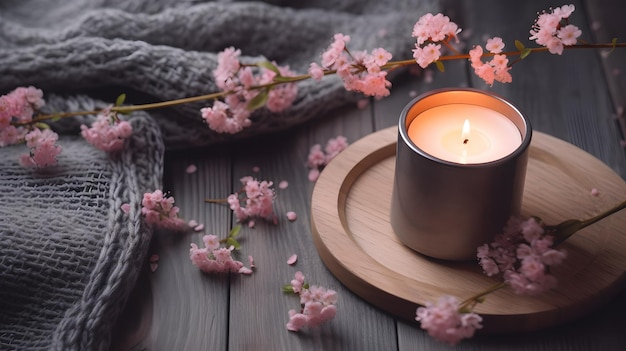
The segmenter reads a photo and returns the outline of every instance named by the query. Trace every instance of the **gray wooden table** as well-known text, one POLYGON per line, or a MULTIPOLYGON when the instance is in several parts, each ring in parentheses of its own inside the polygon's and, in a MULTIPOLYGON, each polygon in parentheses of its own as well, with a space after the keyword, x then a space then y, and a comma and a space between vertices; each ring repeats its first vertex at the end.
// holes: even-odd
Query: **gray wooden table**
MULTIPOLYGON (((617 50, 605 59, 598 50, 566 51, 560 58, 544 54, 532 55, 512 68, 513 83, 488 87, 470 73, 468 62, 448 62, 445 73, 436 72, 432 83, 405 73, 394 75, 392 96, 379 101, 372 100, 368 108, 347 107, 330 115, 281 133, 259 137, 231 145, 214 146, 206 149, 167 154, 165 188, 174 195, 184 217, 206 224, 205 232, 225 236, 235 223, 230 210, 224 206, 203 203, 203 199, 225 197, 240 185, 239 178, 248 175, 272 181, 288 180, 289 188, 277 190, 275 209, 280 218, 278 226, 258 221, 254 230, 244 227, 241 235, 242 257, 254 256, 257 268, 251 276, 205 275, 189 263, 189 242, 200 242, 201 233, 175 237, 155 234, 150 251, 159 255, 158 270, 151 272, 147 263, 129 304, 117 328, 114 349, 131 350, 432 350, 449 348, 432 339, 414 324, 399 320, 369 304, 346 288, 326 269, 313 244, 309 212, 313 183, 307 179, 306 158, 311 145, 342 134, 352 142, 373 132, 396 124, 401 110, 414 94, 442 87, 472 87, 493 91, 510 100, 531 119, 534 129, 568 141, 591 153, 626 179, 626 157, 623 146, 624 128, 623 108, 626 102, 626 50, 617 50), (310 282, 337 290, 340 296, 337 318, 319 328, 298 333, 286 331, 287 311, 298 306, 297 298, 283 295, 280 288, 291 279, 296 270, 302 271, 310 282), (293 253, 300 255, 296 266, 287 265, 286 260, 293 253), (295 211, 299 218, 291 223, 283 215, 288 211, 295 211), (198 166, 197 172, 188 175, 184 170, 190 163, 198 166), (257 174, 251 170, 256 166, 260 168, 257 174)), ((626 289, 592 314, 574 322, 535 332, 501 335, 479 335, 458 345, 461 350, 619 350, 626 346, 626 289)), ((540 1, 490 1, 446 1, 444 12, 466 30, 468 43, 483 43, 486 36, 500 35, 510 44, 513 39, 525 40, 537 10, 563 4, 540 1)), ((583 37, 598 41, 610 41, 613 36, 626 41, 626 26, 623 14, 623 3, 617 0, 573 1, 577 9, 572 19, 583 31, 583 37)))

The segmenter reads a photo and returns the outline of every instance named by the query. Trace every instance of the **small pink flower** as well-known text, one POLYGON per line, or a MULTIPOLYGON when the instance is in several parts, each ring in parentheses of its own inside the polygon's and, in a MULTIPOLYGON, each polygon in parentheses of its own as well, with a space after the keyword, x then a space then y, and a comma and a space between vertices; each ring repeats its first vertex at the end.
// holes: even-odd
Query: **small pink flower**
POLYGON ((335 305, 338 300, 337 293, 333 290, 318 286, 313 285, 307 289, 304 283, 304 276, 299 270, 291 281, 291 286, 294 293, 300 295, 301 311, 289 310, 289 322, 285 325, 289 331, 298 331, 305 327, 316 327, 334 318, 336 315, 337 310, 335 305))
POLYGON ((109 152, 117 151, 122 149, 126 140, 132 135, 132 127, 130 123, 126 121, 122 121, 114 114, 107 109, 106 109, 98 115, 90 128, 85 125, 81 125, 81 135, 90 143, 97 148, 104 151, 109 152))
POLYGON ((443 296, 435 303, 429 302, 423 307, 419 307, 416 312, 416 320, 421 323, 421 328, 427 331, 429 335, 438 340, 453 346, 463 339, 472 337, 477 329, 482 329, 482 319, 478 314, 472 313, 459 313, 460 304, 457 298, 450 296, 443 296))
POLYGON ((324 77, 324 69, 316 63, 314 62, 310 64, 309 73, 314 80, 319 81, 324 77))
POLYGON ((262 218, 268 220, 274 220, 273 203, 275 195, 274 189, 272 188, 273 182, 269 181, 260 181, 249 176, 241 178, 243 189, 239 192, 228 196, 227 200, 236 217, 239 222, 255 217, 262 218))
POLYGON ((578 27, 567 23, 567 18, 572 14, 575 9, 574 5, 565 5, 555 9, 550 13, 542 12, 537 18, 530 32, 529 40, 534 40, 538 44, 547 47, 550 53, 561 55, 565 46, 573 45, 577 43, 577 39, 582 33, 578 27))
POLYGON ((417 46, 413 51, 413 56, 420 67, 425 68, 430 64, 438 60, 441 55, 441 45, 439 44, 430 43, 423 47, 417 46))
POLYGON ((485 46, 488 51, 495 54, 501 53, 505 45, 500 37, 494 37, 487 40, 487 44, 485 46))
POLYGON ((517 217, 511 217, 503 232, 494 238, 494 242, 480 246, 477 251, 477 257, 484 271, 488 276, 501 275, 505 282, 518 294, 537 294, 552 288, 557 284, 556 278, 550 274, 550 267, 561 263, 566 255, 564 251, 552 248, 553 242, 552 236, 546 235, 542 226, 533 218, 523 220, 517 217))
POLYGON ((174 202, 174 197, 166 197, 161 190, 156 190, 152 193, 145 193, 142 200, 142 213, 147 224, 171 230, 181 231, 189 227, 183 219, 178 217, 179 207, 173 206, 174 202))
POLYGON ((343 136, 338 136, 328 140, 323 151, 320 144, 314 144, 310 149, 307 159, 307 166, 310 170, 308 175, 308 179, 313 182, 316 181, 319 176, 321 169, 349 145, 346 138, 343 136))
POLYGON ((212 250, 216 250, 220 245, 220 243, 218 237, 214 235, 205 235, 202 239, 204 244, 207 249, 212 250))
POLYGON ((50 129, 46 129, 42 130, 38 129, 34 129, 25 135, 26 145, 31 150, 29 154, 20 155, 20 164, 26 167, 34 167, 41 168, 56 165, 57 163, 57 157, 61 151, 61 146, 57 145, 58 135, 50 129))
POLYGON ((417 39, 417 44, 421 46, 423 44, 428 41, 436 42, 443 41, 443 40, 456 37, 461 30, 455 23, 450 21, 449 17, 439 13, 435 15, 428 13, 418 19, 413 29, 412 36, 417 39))

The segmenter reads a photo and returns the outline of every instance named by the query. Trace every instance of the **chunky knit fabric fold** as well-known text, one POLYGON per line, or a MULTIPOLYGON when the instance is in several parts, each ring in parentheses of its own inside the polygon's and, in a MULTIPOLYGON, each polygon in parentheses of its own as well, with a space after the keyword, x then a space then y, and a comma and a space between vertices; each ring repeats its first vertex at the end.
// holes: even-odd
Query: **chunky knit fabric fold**
POLYGON ((109 346, 111 330, 134 285, 146 254, 152 231, 141 222, 140 206, 143 194, 160 187, 163 164, 163 144, 158 126, 142 112, 130 119, 135 132, 121 153, 109 156, 93 147, 77 136, 62 136, 59 141, 63 149, 56 166, 43 170, 26 168, 18 164, 18 155, 29 152, 23 144, 0 148, 0 350, 105 350, 109 346), (131 204, 129 214, 120 210, 123 203, 131 204))

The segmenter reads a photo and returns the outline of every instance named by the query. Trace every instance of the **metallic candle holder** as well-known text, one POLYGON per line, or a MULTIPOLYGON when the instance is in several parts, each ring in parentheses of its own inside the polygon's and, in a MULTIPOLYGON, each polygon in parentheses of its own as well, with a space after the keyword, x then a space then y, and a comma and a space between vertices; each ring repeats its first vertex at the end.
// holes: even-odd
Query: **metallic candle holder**
POLYGON ((395 233, 405 245, 420 253, 434 258, 450 260, 464 260, 475 259, 477 247, 492 240, 501 231, 511 215, 520 215, 532 130, 529 122, 512 104, 495 95, 470 88, 464 89, 440 89, 423 94, 411 101, 402 111, 399 123, 395 173, 391 205, 390 221, 395 233), (508 118, 520 132, 521 144, 510 153, 501 158, 486 162, 466 164, 444 160, 431 155, 420 148, 409 136, 408 130, 412 122, 424 112, 432 108, 452 104, 466 104, 488 108, 508 118))

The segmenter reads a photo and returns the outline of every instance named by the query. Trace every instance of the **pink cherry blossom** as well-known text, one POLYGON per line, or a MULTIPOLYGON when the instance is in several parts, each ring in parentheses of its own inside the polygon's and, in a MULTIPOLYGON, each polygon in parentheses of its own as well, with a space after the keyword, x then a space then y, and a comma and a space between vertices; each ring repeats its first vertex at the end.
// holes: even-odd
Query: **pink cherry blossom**
POLYGON ((565 46, 573 45, 577 43, 578 38, 583 32, 577 27, 566 22, 575 9, 574 5, 565 5, 555 9, 550 13, 544 12, 539 15, 532 27, 529 39, 534 41, 539 45, 547 47, 550 53, 561 55, 565 46))
POLYGON ((317 180, 322 169, 335 157, 349 145, 345 136, 338 136, 328 140, 323 151, 320 144, 314 144, 310 149, 307 158, 307 166, 309 169, 308 179, 313 182, 317 180))
POLYGON ((125 140, 131 136, 132 132, 132 127, 129 122, 120 120, 115 113, 111 113, 110 109, 106 109, 97 115, 96 119, 89 128, 85 125, 81 125, 81 135, 90 143, 98 149, 108 152, 112 152, 120 150, 124 147, 125 140))
POLYGON ((178 217, 179 208, 173 205, 175 201, 173 197, 165 196, 161 190, 156 190, 152 193, 145 193, 142 200, 142 207, 141 211, 147 224, 162 228, 179 231, 187 229, 188 225, 184 220, 178 217))
POLYGON ((265 180, 261 181, 249 176, 241 178, 243 186, 242 190, 228 196, 227 201, 231 209, 239 222, 255 217, 264 218, 262 219, 273 221, 275 216, 273 209, 273 201, 275 197, 274 189, 272 188, 273 182, 265 180))
POLYGON ((215 235, 207 235, 203 237, 203 242, 206 247, 200 248, 196 243, 191 243, 189 254, 192 264, 204 272, 209 273, 236 273, 250 275, 253 271, 249 268, 244 266, 243 263, 232 258, 232 247, 230 248, 219 247, 219 241, 215 235))
POLYGON ((577 44, 577 38, 583 33, 579 28, 571 24, 561 28, 557 32, 557 36, 565 46, 577 44))
POLYGON ((425 68, 434 61, 438 60, 441 55, 441 45, 439 44, 430 43, 425 46, 421 47, 416 44, 416 48, 413 51, 413 56, 420 67, 425 68))
POLYGON ((497 53, 501 53, 505 45, 504 44, 502 38, 498 37, 494 37, 487 40, 487 45, 486 43, 485 47, 489 52, 497 54, 497 53))
POLYGON ((475 313, 459 313, 460 303, 456 297, 450 296, 441 296, 436 303, 429 302, 423 307, 418 307, 415 319, 421 324, 421 328, 427 331, 429 335, 438 340, 453 346, 463 339, 472 337, 477 329, 482 329, 482 317, 475 313))
MULTIPOLYGON (((221 101, 215 101, 212 107, 206 107, 201 109, 201 114, 206 123, 208 124, 209 128, 219 133, 225 133, 234 134, 251 125, 251 121, 249 118, 251 112, 245 108, 244 103, 234 103, 230 105, 221 101)), ((235 101, 231 98, 227 100, 232 102, 235 101)))
POLYGON ((382 48, 377 48, 373 49, 371 55, 366 51, 348 51, 346 46, 350 38, 340 33, 336 33, 333 41, 322 55, 321 62, 321 66, 312 63, 308 72, 316 79, 320 79, 324 69, 329 70, 335 70, 337 75, 343 80, 344 88, 349 91, 357 91, 369 96, 381 97, 388 96, 390 92, 391 83, 387 79, 387 72, 382 70, 382 67, 390 60, 392 56, 389 52, 382 48))
POLYGON ((252 112, 250 105, 253 99, 258 96, 262 89, 267 94, 267 98, 264 102, 266 108, 272 112, 279 112, 291 106, 297 95, 298 89, 296 84, 282 81, 281 84, 270 85, 280 78, 295 76, 294 72, 290 71, 288 67, 280 67, 274 62, 270 63, 276 68, 271 69, 261 65, 254 67, 244 65, 239 61, 241 50, 230 47, 218 54, 218 66, 213 72, 216 84, 222 91, 227 93, 223 100, 216 100, 211 107, 203 107, 200 111, 203 118, 211 129, 219 133, 225 133, 234 134, 251 125, 250 116, 252 112))
POLYGON ((31 121, 34 112, 44 106, 45 102, 43 99, 43 91, 34 87, 30 86, 28 87, 19 87, 7 94, 0 97, 0 130, 8 126, 12 122, 26 123, 31 121))
POLYGON ((33 129, 25 135, 26 146, 30 149, 30 153, 21 155, 19 160, 21 165, 28 167, 34 167, 41 168, 56 165, 57 163, 57 157, 61 151, 61 146, 57 145, 58 135, 50 129, 33 129))
POLYGON ((508 65, 508 58, 503 54, 495 54, 489 62, 482 62, 483 49, 480 45, 476 45, 469 53, 471 65, 476 75, 484 80, 487 84, 492 85, 496 81, 505 83, 513 81, 509 71, 511 68, 508 65))
POLYGON ((286 326, 287 330, 296 332, 305 327, 316 327, 334 318, 337 312, 336 305, 338 298, 336 291, 319 286, 313 285, 307 288, 304 282, 305 277, 299 270, 291 281, 291 286, 294 293, 300 296, 301 311, 289 310, 289 320, 286 326))
POLYGON ((310 66, 308 72, 314 80, 319 81, 323 78, 324 74, 324 69, 316 63, 314 62, 310 64, 310 66))
POLYGON ((512 217, 505 227, 503 233, 496 236, 493 242, 479 247, 477 251, 477 257, 486 275, 491 276, 500 275, 508 285, 512 287, 513 291, 518 294, 537 294, 553 288, 557 284, 557 280, 550 272, 550 267, 561 263, 566 256, 565 251, 552 248, 553 244, 553 237, 545 234, 545 230, 534 218, 522 219, 518 217, 512 217))
POLYGON ((428 41, 437 42, 442 41, 447 38, 454 38, 462 31, 455 23, 450 21, 449 17, 445 16, 440 13, 434 15, 431 13, 427 13, 418 19, 413 29, 412 36, 417 39, 417 45, 420 46, 428 41))

